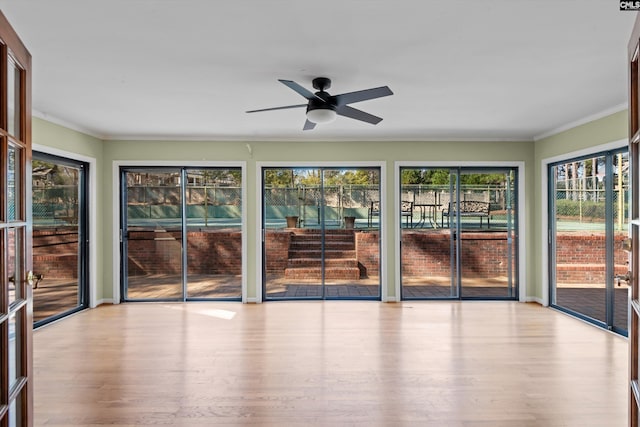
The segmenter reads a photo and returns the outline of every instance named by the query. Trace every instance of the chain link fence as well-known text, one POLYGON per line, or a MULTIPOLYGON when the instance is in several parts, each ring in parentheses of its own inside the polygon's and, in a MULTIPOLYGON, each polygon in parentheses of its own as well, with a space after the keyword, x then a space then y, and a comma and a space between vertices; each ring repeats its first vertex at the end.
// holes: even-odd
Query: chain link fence
POLYGON ((628 189, 625 185, 622 190, 613 190, 610 202, 605 199, 605 189, 585 189, 557 190, 555 194, 555 213, 557 217, 562 220, 596 222, 604 222, 606 219, 606 214, 607 204, 613 208, 614 219, 622 219, 625 223, 628 218, 628 189))
POLYGON ((380 200, 380 191, 378 185, 337 185, 331 186, 266 187, 263 191, 266 219, 270 220, 283 218, 287 216, 298 216, 303 224, 319 224, 323 214, 325 222, 330 221, 340 222, 344 216, 353 216, 357 218, 367 218, 368 211, 372 203, 380 200))
POLYGON ((78 211, 79 205, 77 185, 58 185, 44 188, 33 188, 32 193, 32 213, 35 226, 57 224, 61 223, 74 225, 78 225, 78 211))
MULTIPOLYGON (((460 201, 481 201, 490 203, 491 211, 495 212, 515 208, 515 188, 509 189, 503 185, 464 185, 460 187, 460 201)), ((455 201, 455 190, 452 196, 449 185, 406 184, 402 186, 401 195, 401 201, 410 201, 416 204, 433 204, 438 205, 440 210, 446 209, 451 201, 455 201)))

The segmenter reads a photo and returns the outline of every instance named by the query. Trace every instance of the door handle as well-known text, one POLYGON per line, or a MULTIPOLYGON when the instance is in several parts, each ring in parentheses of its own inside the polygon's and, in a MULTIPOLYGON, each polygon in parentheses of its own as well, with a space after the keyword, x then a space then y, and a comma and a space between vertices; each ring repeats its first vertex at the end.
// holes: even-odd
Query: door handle
POLYGON ((27 275, 27 282, 35 288, 33 289, 37 289, 37 287, 40 281, 44 279, 44 274, 34 274, 33 271, 29 271, 27 275))
POLYGON ((631 273, 632 272, 628 271, 624 274, 616 275, 614 277, 617 281, 617 286, 620 286, 620 282, 623 281, 624 281, 628 284, 629 284, 631 277, 631 273))

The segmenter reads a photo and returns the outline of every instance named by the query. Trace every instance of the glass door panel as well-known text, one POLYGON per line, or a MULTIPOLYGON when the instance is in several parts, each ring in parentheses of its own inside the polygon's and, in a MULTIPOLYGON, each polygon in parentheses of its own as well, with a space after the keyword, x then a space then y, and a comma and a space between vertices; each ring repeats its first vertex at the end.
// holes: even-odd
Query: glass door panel
POLYGON ((21 270, 21 250, 20 250, 22 243, 18 231, 14 228, 6 229, 7 241, 6 247, 8 248, 7 255, 7 265, 6 267, 9 287, 8 298, 8 304, 10 308, 16 301, 20 300, 24 297, 21 293, 21 288, 19 285, 21 278, 20 272, 21 270))
POLYGON ((492 170, 485 168, 481 170, 461 169, 458 199, 451 209, 451 216, 456 219, 460 241, 460 254, 461 298, 514 298, 518 295, 515 280, 517 268, 515 224, 516 214, 515 170, 492 170))
POLYGON ((552 293, 552 304, 574 311, 602 323, 606 323, 606 279, 605 275, 606 257, 606 221, 605 156, 599 156, 588 159, 568 162, 554 166, 551 172, 553 189, 552 198, 554 202, 552 209, 553 224, 555 232, 554 253, 555 287, 552 293))
POLYGON ((126 214, 123 229, 126 256, 124 298, 130 300, 183 300, 182 239, 182 204, 181 175, 178 170, 147 169, 143 170, 131 169, 124 172, 123 183, 126 187, 126 214))
POLYGON ((615 282, 614 275, 625 275, 628 269, 627 254, 621 246, 628 233, 628 155, 626 151, 611 152, 556 164, 549 166, 550 204, 550 284, 551 304, 605 327, 626 331, 628 290, 626 281, 615 282))
POLYGON ((380 171, 376 168, 265 168, 263 172, 264 290, 265 299, 315 298, 380 298, 380 287, 379 210, 372 215, 371 205, 379 204, 380 171))
POLYGON ((356 168, 350 169, 341 168, 337 169, 325 168, 322 172, 322 187, 323 191, 322 218, 324 226, 322 230, 322 261, 325 298, 380 298, 380 282, 379 271, 380 267, 379 230, 368 230, 368 210, 371 205, 371 194, 379 194, 380 176, 379 169, 356 168))
POLYGON ((263 219, 264 241, 263 252, 264 298, 272 299, 322 298, 322 221, 321 206, 323 202, 321 184, 321 170, 316 168, 266 168, 262 170, 263 182, 263 219))
POLYGON ((21 92, 21 70, 14 61, 13 58, 9 58, 8 62, 7 83, 7 121, 9 134, 19 139, 21 138, 20 131, 20 118, 21 100, 19 95, 21 92))
POLYGON ((20 190, 21 160, 21 151, 20 147, 9 144, 8 151, 7 191, 7 209, 8 207, 7 217, 8 221, 14 221, 20 218, 18 209, 22 203, 20 190))
POLYGON ((456 193, 457 180, 455 174, 451 174, 449 169, 425 168, 400 168, 401 185, 400 192, 400 213, 401 255, 401 290, 403 299, 457 298, 458 292, 456 269, 456 247, 454 240, 455 233, 447 216, 449 202, 456 193))
MULTIPOLYGON (((624 240, 629 237, 629 209, 630 197, 629 184, 630 180, 629 171, 629 152, 616 153, 612 158, 614 178, 612 195, 613 199, 612 209, 613 217, 613 272, 615 276, 625 276, 630 269, 629 262, 629 254, 623 245, 624 240)), ((628 315, 629 281, 617 279, 612 283, 613 293, 612 301, 613 305, 612 322, 614 330, 623 331, 628 330, 628 315)))
POLYGON ((184 198, 186 207, 187 299, 240 299, 242 295, 242 176, 241 168, 208 168, 206 169, 186 169, 186 194, 184 198))
POLYGON ((20 336, 16 333, 20 327, 19 321, 14 313, 10 315, 9 320, 9 388, 14 387, 20 376, 18 372, 21 372, 20 363, 21 358, 20 355, 20 336))
POLYGON ((87 268, 88 261, 86 213, 87 209, 86 184, 86 164, 35 152, 32 164, 33 222, 33 253, 34 271, 44 276, 43 280, 37 280, 34 284, 34 322, 39 325, 88 306, 88 291, 87 268))

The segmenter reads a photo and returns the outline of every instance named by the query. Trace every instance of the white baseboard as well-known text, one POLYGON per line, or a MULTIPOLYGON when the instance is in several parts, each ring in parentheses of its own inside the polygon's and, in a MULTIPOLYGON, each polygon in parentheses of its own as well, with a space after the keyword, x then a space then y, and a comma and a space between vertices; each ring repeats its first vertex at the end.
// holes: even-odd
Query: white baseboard
POLYGON ((544 306, 543 299, 538 297, 527 296, 526 298, 525 296, 524 302, 534 302, 544 306))
POLYGON ((257 300, 259 299, 255 297, 251 297, 246 299, 245 303, 250 304, 258 304, 262 302, 263 301, 257 300))

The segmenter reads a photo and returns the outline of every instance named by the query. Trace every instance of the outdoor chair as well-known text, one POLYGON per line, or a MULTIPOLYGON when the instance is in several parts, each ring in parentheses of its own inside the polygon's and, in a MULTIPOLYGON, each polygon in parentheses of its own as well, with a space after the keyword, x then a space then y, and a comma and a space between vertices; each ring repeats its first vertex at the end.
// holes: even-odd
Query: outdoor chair
POLYGON ((375 217, 380 217, 380 202, 378 201, 371 201, 371 203, 368 212, 368 227, 372 227, 373 219, 375 217))
POLYGON ((408 228, 409 226, 413 227, 413 217, 414 203, 411 201, 402 201, 401 204, 401 216, 405 218, 406 227, 408 228))

